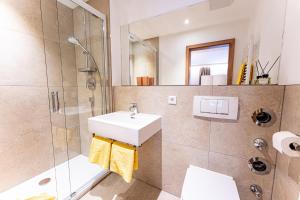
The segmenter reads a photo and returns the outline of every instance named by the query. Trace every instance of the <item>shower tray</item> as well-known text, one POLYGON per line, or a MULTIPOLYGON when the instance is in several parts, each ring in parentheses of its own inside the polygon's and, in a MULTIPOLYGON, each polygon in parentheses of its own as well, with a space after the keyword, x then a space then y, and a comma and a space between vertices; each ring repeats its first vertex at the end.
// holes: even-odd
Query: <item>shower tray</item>
POLYGON ((89 163, 87 157, 83 155, 79 155, 69 160, 65 162, 38 175, 0 194, 0 200, 17 199, 25 199, 31 197, 35 195, 39 195, 43 193, 47 193, 49 195, 55 196, 57 200, 75 199, 79 199, 81 197, 94 186, 102 180, 109 172, 97 165, 89 163), (51 179, 49 183, 43 185, 39 185, 40 181, 47 178, 51 179), (68 164, 70 167, 70 182, 68 177, 69 171, 68 164))

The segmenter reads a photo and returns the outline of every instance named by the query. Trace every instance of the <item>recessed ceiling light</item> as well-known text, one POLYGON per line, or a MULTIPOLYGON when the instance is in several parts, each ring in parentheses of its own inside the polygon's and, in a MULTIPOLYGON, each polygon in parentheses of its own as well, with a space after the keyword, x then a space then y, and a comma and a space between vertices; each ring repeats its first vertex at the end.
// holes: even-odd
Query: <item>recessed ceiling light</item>
POLYGON ((185 19, 184 22, 184 24, 188 25, 190 23, 189 19, 185 19))

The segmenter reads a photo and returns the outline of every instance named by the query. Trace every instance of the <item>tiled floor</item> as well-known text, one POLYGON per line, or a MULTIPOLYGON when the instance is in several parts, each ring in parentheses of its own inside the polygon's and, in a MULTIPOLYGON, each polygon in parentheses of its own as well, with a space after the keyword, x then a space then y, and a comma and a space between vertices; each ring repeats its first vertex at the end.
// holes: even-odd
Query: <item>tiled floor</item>
POLYGON ((83 197, 82 196, 81 200, 179 200, 179 198, 168 193, 162 191, 145 183, 138 180, 134 180, 129 184, 123 181, 117 174, 111 174, 107 177, 83 197))

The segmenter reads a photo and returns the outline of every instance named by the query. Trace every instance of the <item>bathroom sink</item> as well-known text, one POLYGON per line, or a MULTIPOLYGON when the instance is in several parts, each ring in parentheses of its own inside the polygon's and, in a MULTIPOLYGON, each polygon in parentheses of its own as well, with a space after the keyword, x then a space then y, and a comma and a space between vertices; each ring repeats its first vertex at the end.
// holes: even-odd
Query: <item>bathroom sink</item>
POLYGON ((94 117, 88 118, 88 128, 90 133, 95 133, 96 135, 112 139, 137 146, 140 146, 161 129, 161 116, 157 115, 140 113, 137 114, 132 117, 130 112, 125 112, 121 111, 94 117))

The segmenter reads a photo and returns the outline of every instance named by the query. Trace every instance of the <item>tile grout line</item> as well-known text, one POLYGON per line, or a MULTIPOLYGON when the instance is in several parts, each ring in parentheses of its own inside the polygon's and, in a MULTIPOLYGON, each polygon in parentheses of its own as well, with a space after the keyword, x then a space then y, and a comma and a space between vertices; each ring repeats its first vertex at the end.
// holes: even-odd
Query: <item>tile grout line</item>
MULTIPOLYGON (((278 159, 278 152, 276 151, 275 157, 275 161, 274 168, 272 184, 271 193, 271 200, 273 199, 274 190, 274 186, 276 178, 277 163, 278 159)), ((283 112, 284 108, 285 96, 286 90, 286 86, 283 86, 283 92, 281 106, 281 112, 279 126, 279 131, 281 131, 282 127, 283 112)))

